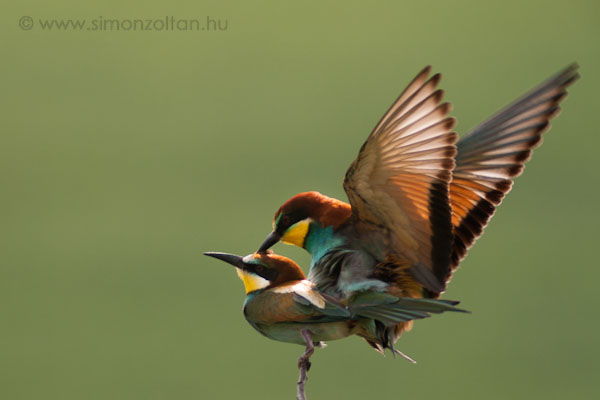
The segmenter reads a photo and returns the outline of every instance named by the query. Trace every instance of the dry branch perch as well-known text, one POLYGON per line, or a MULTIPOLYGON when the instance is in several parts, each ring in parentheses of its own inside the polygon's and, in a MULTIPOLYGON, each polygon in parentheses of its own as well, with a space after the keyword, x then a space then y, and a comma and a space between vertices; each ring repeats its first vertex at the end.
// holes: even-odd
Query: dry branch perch
POLYGON ((298 358, 299 378, 297 384, 297 400, 306 400, 305 393, 305 384, 307 380, 307 373, 310 368, 311 364, 309 359, 314 352, 314 345, 312 341, 312 337, 310 331, 304 328, 301 332, 306 344, 306 348, 304 353, 298 358))

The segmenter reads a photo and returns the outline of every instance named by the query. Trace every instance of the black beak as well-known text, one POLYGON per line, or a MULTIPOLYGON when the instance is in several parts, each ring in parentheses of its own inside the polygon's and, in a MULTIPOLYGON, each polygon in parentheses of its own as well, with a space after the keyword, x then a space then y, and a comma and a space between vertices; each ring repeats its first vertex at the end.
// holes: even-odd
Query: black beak
POLYGON ((211 257, 221 260, 239 268, 244 268, 243 257, 226 253, 214 252, 207 252, 203 254, 211 257))
POLYGON ((258 253, 264 252, 270 248, 277 243, 281 239, 281 235, 275 232, 271 232, 266 238, 258 250, 258 253))

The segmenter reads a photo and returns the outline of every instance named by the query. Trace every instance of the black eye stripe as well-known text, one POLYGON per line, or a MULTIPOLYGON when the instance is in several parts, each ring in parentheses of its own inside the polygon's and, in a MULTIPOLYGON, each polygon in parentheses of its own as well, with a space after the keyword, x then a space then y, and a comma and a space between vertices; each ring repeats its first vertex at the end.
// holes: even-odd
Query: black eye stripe
POLYGON ((303 220, 308 217, 307 213, 303 210, 296 210, 288 214, 282 216, 277 227, 277 231, 282 231, 278 233, 282 233, 290 227, 298 222, 303 220))
POLYGON ((270 281, 274 281, 277 278, 278 272, 276 269, 268 267, 263 266, 265 265, 258 264, 254 264, 252 265, 247 265, 246 269, 250 272, 254 273, 259 276, 270 281))

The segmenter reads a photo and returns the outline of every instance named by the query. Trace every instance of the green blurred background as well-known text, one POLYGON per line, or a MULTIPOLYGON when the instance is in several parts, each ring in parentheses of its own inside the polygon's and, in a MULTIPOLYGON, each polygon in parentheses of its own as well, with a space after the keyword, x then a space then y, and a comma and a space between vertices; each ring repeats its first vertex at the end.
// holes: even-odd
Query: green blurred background
MULTIPOLYGON (((242 317, 243 289, 233 270, 202 255, 204 251, 225 251, 244 254, 254 251, 270 229, 273 211, 291 195, 311 189, 344 199, 341 178, 367 134, 404 86, 427 63, 445 75, 442 82, 463 134, 509 101, 574 60, 580 63, 582 78, 573 88, 544 143, 454 278, 445 298, 458 299, 473 315, 444 315, 420 322, 397 345, 419 361, 417 365, 376 354, 357 337, 335 342, 315 355, 307 390, 310 399, 410 398, 415 399, 532 399, 595 398, 599 395, 598 302, 594 294, 600 274, 596 253, 600 220, 598 209, 598 122, 600 7, 598 1, 508 1, 485 4, 481 1, 343 2, 334 5, 314 2, 147 2, 136 6, 108 0, 96 5, 73 1, 24 1, 2 7, 0 179, 1 183, 0 334, 0 399, 293 399, 300 346, 269 341, 252 330, 242 317), (166 16, 204 20, 207 16, 228 23, 226 31, 43 31, 38 19, 159 18, 166 16), (34 18, 31 31, 18 28, 22 15, 34 18)), ((298 249, 279 244, 275 249, 307 266, 308 256, 298 249)))

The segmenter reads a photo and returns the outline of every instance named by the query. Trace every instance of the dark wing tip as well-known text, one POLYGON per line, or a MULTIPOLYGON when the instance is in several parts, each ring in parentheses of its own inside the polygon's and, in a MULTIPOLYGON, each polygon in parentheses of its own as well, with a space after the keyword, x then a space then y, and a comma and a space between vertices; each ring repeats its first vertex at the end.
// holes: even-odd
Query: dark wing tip
MULTIPOLYGON (((446 130, 450 130, 454 128, 455 127, 457 122, 456 118, 452 117, 447 117, 444 122, 445 123, 444 127, 446 130)), ((454 134, 458 137, 456 134, 456 133, 454 134)))
POLYGON ((502 179, 504 180, 497 181, 495 184, 495 188, 506 193, 507 192, 510 190, 513 184, 513 181, 510 179, 502 179))
POLYGON ((452 106, 451 103, 447 102, 443 102, 445 103, 440 104, 439 109, 440 109, 442 113, 448 114, 452 110, 452 106))
POLYGON ((499 190, 492 190, 488 191, 490 192, 485 193, 485 198, 495 205, 499 205, 501 202, 504 196, 504 192, 499 190))
POLYGON ((524 165, 519 164, 511 166, 507 170, 507 174, 511 177, 516 177, 520 175, 523 171, 524 167, 524 165))
POLYGON ((441 73, 437 73, 433 75, 429 80, 434 86, 437 86, 441 80, 442 76, 441 73))
POLYGON ((435 99, 436 103, 441 101, 444 95, 444 90, 442 89, 437 89, 437 90, 429 96, 434 99, 435 99))
MULTIPOLYGON (((526 150, 523 150, 514 155, 514 162, 519 163, 524 163, 530 159, 532 152, 531 148, 526 150)), ((541 137, 536 137, 536 138, 529 141, 529 146, 530 148, 541 140, 541 137)))

